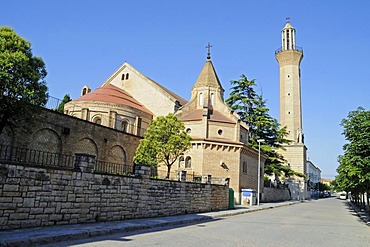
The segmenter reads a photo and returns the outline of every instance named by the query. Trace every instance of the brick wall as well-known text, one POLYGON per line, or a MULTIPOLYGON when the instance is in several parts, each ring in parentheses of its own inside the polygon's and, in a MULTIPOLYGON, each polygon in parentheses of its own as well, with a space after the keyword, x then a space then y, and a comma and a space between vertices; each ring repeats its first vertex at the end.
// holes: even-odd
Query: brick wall
POLYGON ((149 179, 149 167, 139 166, 134 176, 123 176, 105 175, 86 172, 83 165, 79 167, 83 170, 69 169, 60 169, 53 167, 39 167, 11 164, 0 164, 0 230, 45 226, 119 220, 134 218, 164 216, 203 212, 208 211, 226 209, 228 205, 228 186, 149 179))

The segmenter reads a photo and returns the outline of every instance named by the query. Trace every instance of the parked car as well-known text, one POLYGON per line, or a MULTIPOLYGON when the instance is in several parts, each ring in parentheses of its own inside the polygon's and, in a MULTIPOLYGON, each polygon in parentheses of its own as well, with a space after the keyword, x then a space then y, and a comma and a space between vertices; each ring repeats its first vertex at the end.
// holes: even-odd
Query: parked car
POLYGON ((340 193, 339 195, 339 199, 344 200, 348 199, 347 198, 346 194, 344 193, 340 193))

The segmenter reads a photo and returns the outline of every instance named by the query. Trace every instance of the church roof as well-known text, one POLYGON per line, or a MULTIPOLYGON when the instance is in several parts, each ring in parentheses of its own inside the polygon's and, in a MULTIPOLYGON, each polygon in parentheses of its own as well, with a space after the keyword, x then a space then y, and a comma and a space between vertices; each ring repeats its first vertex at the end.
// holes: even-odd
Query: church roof
MULTIPOLYGON (((229 118, 225 116, 220 112, 216 110, 213 110, 210 115, 209 118, 209 120, 218 122, 227 123, 236 123, 233 121, 229 118)), ((179 118, 183 121, 193 121, 202 120, 202 117, 203 109, 197 109, 182 117, 179 118)))
POLYGON ((76 101, 93 101, 104 102, 123 105, 131 107, 153 115, 153 113, 142 105, 127 92, 126 91, 115 86, 111 84, 106 84, 91 92, 86 94, 75 100, 76 101))
POLYGON ((207 86, 219 88, 223 89, 220 82, 213 65, 210 59, 207 59, 207 60, 196 82, 192 88, 201 87, 207 86))

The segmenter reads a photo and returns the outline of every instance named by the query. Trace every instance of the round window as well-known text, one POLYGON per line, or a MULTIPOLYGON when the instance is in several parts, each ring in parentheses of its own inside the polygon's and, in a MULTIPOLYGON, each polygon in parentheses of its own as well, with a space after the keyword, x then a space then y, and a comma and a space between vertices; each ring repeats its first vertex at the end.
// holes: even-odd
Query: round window
POLYGON ((222 135, 222 131, 223 133, 222 129, 219 129, 218 131, 218 135, 222 135))

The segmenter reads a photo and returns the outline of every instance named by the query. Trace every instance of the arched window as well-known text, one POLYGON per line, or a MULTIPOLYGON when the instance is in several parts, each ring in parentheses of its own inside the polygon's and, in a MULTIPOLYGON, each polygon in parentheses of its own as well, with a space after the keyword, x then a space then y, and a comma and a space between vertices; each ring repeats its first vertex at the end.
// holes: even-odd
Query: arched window
POLYGON ((94 123, 97 124, 101 125, 102 121, 100 117, 95 117, 93 120, 94 123))
POLYGON ((214 103, 214 94, 212 92, 211 97, 211 104, 213 107, 214 103))
POLYGON ((126 80, 130 79, 129 78, 129 73, 127 73, 126 76, 126 80))
POLYGON ((246 174, 248 173, 248 168, 246 160, 245 162, 244 160, 243 165, 242 170, 243 168, 243 173, 247 173, 246 174))
POLYGON ((87 88, 83 88, 82 95, 85 95, 87 91, 87 88))
POLYGON ((185 168, 191 168, 191 157, 189 156, 187 156, 185 160, 185 168))
POLYGON ((203 106, 203 95, 201 92, 199 95, 199 106, 203 106))
POLYGON ((122 74, 121 76, 121 80, 125 80, 125 74, 122 74))
POLYGON ((129 133, 129 130, 130 124, 128 120, 123 120, 122 122, 121 129, 123 132, 128 133, 129 133))
POLYGON ((179 157, 179 162, 178 166, 179 168, 184 167, 184 157, 182 156, 179 157))

